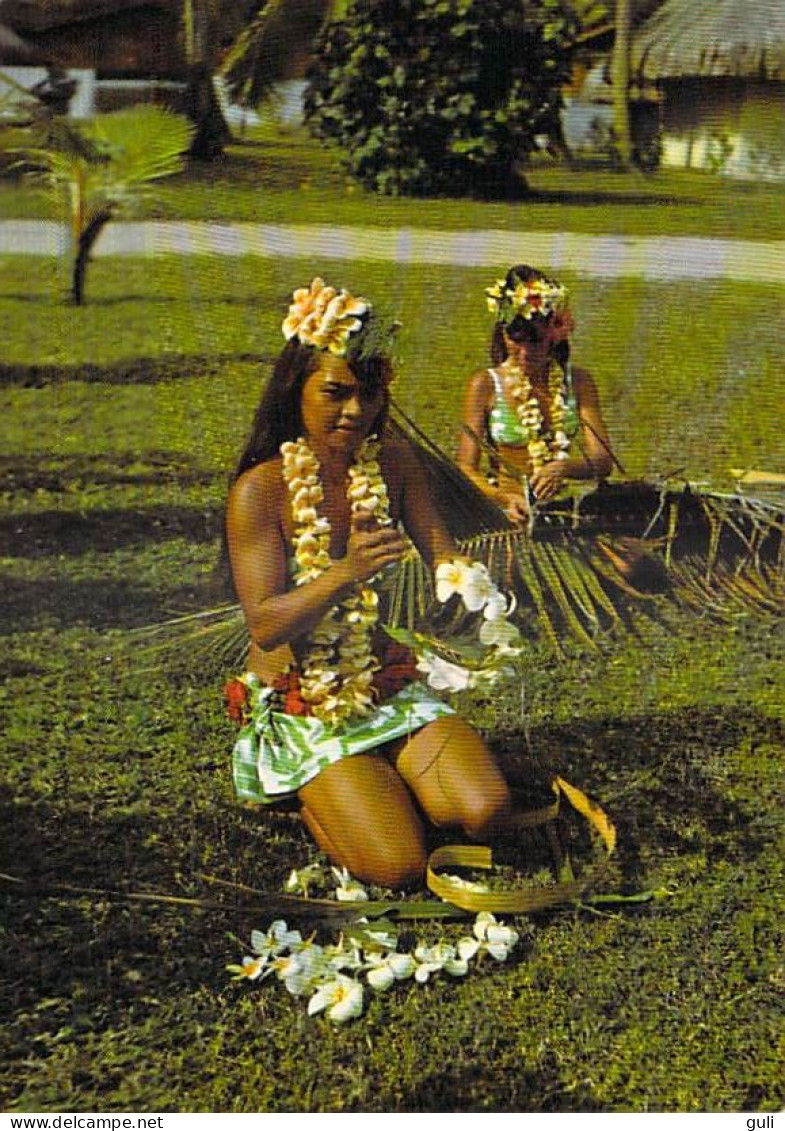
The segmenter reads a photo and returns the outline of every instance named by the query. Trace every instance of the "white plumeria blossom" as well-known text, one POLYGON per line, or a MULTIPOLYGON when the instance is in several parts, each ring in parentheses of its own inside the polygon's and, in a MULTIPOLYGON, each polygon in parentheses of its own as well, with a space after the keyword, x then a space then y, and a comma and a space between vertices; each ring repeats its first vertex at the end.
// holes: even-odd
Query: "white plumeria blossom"
POLYGON ((487 951, 496 961, 506 961, 510 952, 517 944, 519 940, 519 934, 512 928, 498 922, 493 914, 489 912, 479 912, 473 930, 475 936, 483 950, 487 951))
POLYGON ((368 968, 367 979, 372 988, 379 992, 383 992, 389 989, 395 981, 407 979, 415 973, 416 966, 414 958, 410 955, 393 951, 385 955, 368 955, 368 968))
POLYGON ((454 594, 461 593, 467 568, 466 563, 455 561, 446 561, 439 564, 435 570, 437 600, 441 603, 446 603, 454 594))
POLYGON ((290 930, 284 920, 275 920, 266 933, 254 929, 251 934, 251 946, 255 953, 265 958, 276 956, 293 947, 300 945, 303 941, 300 932, 296 930, 290 930))
POLYGON ((229 971, 232 972, 234 980, 239 980, 246 979, 250 981, 254 981, 258 979, 263 975, 267 962, 267 958, 260 956, 244 956, 241 964, 233 964, 228 966, 229 971))
POLYGON ((499 653, 516 654, 520 651, 520 633, 517 627, 501 617, 491 620, 485 620, 480 628, 479 637, 481 642, 487 646, 495 648, 499 653))
POLYGON ((468 567, 461 594, 467 610, 471 612, 477 612, 484 608, 488 602, 498 591, 489 574, 486 566, 479 562, 474 562, 468 567))
POLYGON ((288 892, 299 892, 307 896, 312 886, 322 886, 325 879, 324 869, 318 864, 312 863, 301 869, 292 869, 284 885, 284 890, 288 892))
POLYGON ((296 997, 302 996, 310 990, 321 971, 322 961, 321 948, 315 948, 300 952, 294 952, 286 956, 282 956, 273 960, 272 966, 279 980, 283 982, 289 993, 296 997))
POLYGON ((433 946, 419 945, 414 952, 414 958, 417 964, 414 975, 416 981, 422 984, 428 981, 431 974, 444 970, 448 974, 454 977, 461 977, 466 975, 468 971, 468 961, 459 956, 455 947, 445 943, 438 943, 433 946))
POLYGON ((312 1016, 324 1010, 330 1020, 338 1025, 361 1015, 363 1010, 364 996, 361 984, 347 976, 339 974, 336 978, 319 987, 308 1003, 308 1014, 312 1016))
POLYGON ((336 898, 342 902, 354 902, 365 901, 369 898, 367 892, 357 880, 353 879, 346 868, 337 868, 333 866, 331 870, 337 883, 336 892, 336 898))
POLYGON ((426 675, 428 685, 435 690, 441 690, 453 692, 468 690, 475 686, 475 680, 474 673, 462 666, 443 659, 435 654, 426 651, 418 658, 417 669, 426 675))

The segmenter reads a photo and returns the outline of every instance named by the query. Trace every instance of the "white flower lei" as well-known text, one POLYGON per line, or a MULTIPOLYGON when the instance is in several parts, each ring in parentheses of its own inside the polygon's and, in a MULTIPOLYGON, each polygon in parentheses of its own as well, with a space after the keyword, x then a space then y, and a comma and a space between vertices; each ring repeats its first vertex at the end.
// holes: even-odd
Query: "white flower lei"
POLYGON ((521 369, 508 360, 503 364, 509 379, 510 388, 519 420, 530 436, 527 446, 532 472, 537 472, 546 463, 552 460, 564 460, 568 458, 570 440, 564 431, 565 413, 564 378, 561 368, 555 360, 550 360, 548 376, 548 391, 550 402, 550 437, 541 436, 543 418, 537 399, 533 394, 531 382, 521 369))
MULTIPOLYGON (((347 597, 329 610, 308 636, 301 671, 301 695, 315 716, 328 725, 335 726, 350 717, 369 713, 373 703, 371 687, 373 675, 380 665, 371 648, 371 634, 378 621, 378 597, 371 585, 358 583, 347 597)), ((301 437, 295 442, 285 442, 280 449, 283 460, 282 474, 289 490, 295 527, 294 548, 296 568, 294 579, 296 586, 318 578, 329 566, 331 526, 328 519, 318 515, 317 507, 324 499, 318 459, 301 437)), ((365 512, 373 515, 382 525, 390 522, 388 493, 379 462, 380 441, 374 436, 365 439, 359 447, 354 464, 349 468, 347 494, 353 515, 365 512)))

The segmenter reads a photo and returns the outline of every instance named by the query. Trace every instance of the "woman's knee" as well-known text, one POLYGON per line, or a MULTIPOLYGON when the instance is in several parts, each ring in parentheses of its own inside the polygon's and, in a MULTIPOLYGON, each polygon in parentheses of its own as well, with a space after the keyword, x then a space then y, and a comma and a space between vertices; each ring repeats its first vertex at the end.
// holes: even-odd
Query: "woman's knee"
POLYGON ((344 828, 331 828, 329 821, 320 820, 305 804, 301 809, 302 819, 318 844, 337 866, 346 868, 353 877, 361 881, 398 890, 422 881, 425 872, 427 857, 423 836, 417 828, 406 828, 406 822, 397 837, 383 836, 346 837, 344 828))
POLYGON ((416 793, 425 811, 434 823, 441 825, 459 825, 472 839, 478 839, 504 825, 511 808, 511 799, 507 783, 481 736, 467 721, 456 715, 439 719, 423 730, 403 751, 399 760, 399 766, 416 793))
POLYGON ((487 788, 463 796, 461 824, 467 835, 473 839, 480 839, 501 829, 507 824, 511 810, 511 797, 504 780, 487 784, 487 788))
POLYGON ((387 846, 381 845, 374 846, 372 851, 359 853, 355 865, 356 871, 348 870, 364 881, 395 890, 400 890, 423 883, 427 861, 427 853, 423 844, 412 843, 407 845, 396 844, 387 846))

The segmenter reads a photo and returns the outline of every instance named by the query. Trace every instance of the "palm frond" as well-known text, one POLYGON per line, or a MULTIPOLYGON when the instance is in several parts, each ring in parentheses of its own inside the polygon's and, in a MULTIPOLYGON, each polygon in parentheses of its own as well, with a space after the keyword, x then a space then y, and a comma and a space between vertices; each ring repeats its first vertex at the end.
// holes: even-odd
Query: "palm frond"
POLYGON ((332 16, 337 5, 329 0, 264 0, 258 8, 255 15, 243 29, 223 59, 217 73, 225 82, 235 102, 243 106, 256 106, 268 98, 275 84, 290 75, 294 58, 308 51, 322 26, 332 16))
POLYGON ((180 171, 194 132, 194 125, 184 117, 154 105, 141 105, 110 113, 97 115, 83 125, 84 137, 106 155, 106 184, 115 191, 137 190, 140 186, 180 171))
MULTIPOLYGON (((498 586, 516 596, 516 617, 525 633, 543 638, 557 656, 568 638, 591 649, 601 633, 634 631, 637 611, 659 618, 667 603, 703 616, 753 616, 768 622, 785 616, 785 499, 763 500, 678 485, 625 482, 601 485, 585 494, 537 506, 530 528, 516 526, 394 405, 390 429, 416 447, 426 472, 430 491, 462 553, 485 562, 498 586)), ((436 624, 439 637, 462 631, 455 614, 435 605, 433 579, 414 548, 382 593, 384 619, 391 627, 428 633, 436 624)), ((214 663, 239 663, 247 642, 239 606, 225 605, 205 613, 178 618, 156 628, 162 646, 170 648, 175 639, 214 663)))

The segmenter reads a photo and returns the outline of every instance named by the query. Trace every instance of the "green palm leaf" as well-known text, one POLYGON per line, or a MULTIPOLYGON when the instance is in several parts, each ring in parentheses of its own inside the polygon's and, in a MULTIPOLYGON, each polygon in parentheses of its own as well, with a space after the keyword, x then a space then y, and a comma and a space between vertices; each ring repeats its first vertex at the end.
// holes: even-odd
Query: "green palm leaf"
POLYGON ((81 127, 84 138, 105 158, 101 163, 104 187, 108 194, 126 196, 155 180, 178 173, 183 167, 183 156, 188 150, 194 130, 193 125, 185 118, 155 105, 134 107, 96 116, 81 127))

